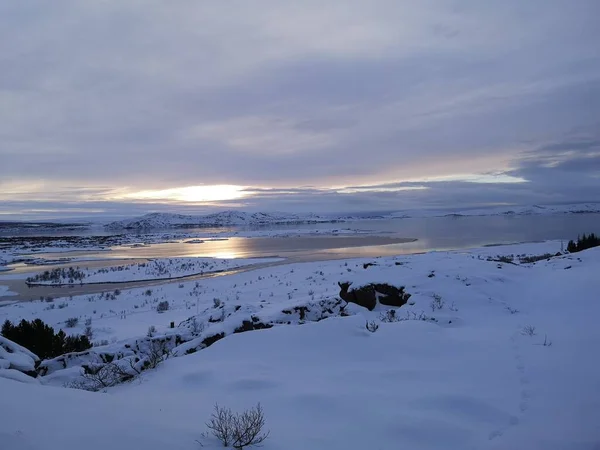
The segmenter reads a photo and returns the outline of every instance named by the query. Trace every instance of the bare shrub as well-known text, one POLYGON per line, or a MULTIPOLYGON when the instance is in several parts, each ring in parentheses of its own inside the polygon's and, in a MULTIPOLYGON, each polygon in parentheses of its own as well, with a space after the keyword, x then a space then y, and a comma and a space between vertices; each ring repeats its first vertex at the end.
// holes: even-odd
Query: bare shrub
POLYGON ((71 382, 68 387, 95 392, 112 387, 122 382, 133 378, 135 376, 128 373, 115 363, 110 363, 98 366, 83 366, 82 378, 79 380, 71 382))
POLYGON ((170 352, 167 345, 166 341, 162 340, 156 340, 151 342, 148 355, 144 363, 144 367, 150 369, 154 369, 163 362, 170 356, 170 352))
POLYGON ((406 311, 406 315, 403 317, 401 317, 397 320, 402 321, 408 321, 412 320, 421 321, 436 321, 436 319, 428 316, 422 310, 419 314, 413 311, 406 311))
POLYGON ((536 328, 535 326, 527 325, 522 329, 521 334, 531 337, 535 336, 537 334, 536 332, 536 328))
POLYGON ((265 422, 264 413, 259 402, 256 407, 252 408, 241 413, 234 413, 228 408, 224 408, 216 404, 214 411, 206 425, 214 436, 226 447, 230 446, 236 449, 242 449, 247 446, 258 445, 268 438, 269 432, 262 432, 265 422))
POLYGON ((231 445, 233 437, 234 415, 230 408, 221 408, 217 403, 211 416, 210 421, 206 423, 206 425, 215 437, 222 442, 225 447, 229 447, 231 445))
POLYGON ((86 325, 85 329, 84 330, 84 334, 87 338, 91 340, 93 337, 93 330, 91 326, 92 325, 86 325))
POLYGON ((156 332, 157 331, 155 326, 154 325, 150 325, 148 329, 147 334, 148 337, 153 337, 156 332))
POLYGON ((431 301, 430 306, 432 310, 433 313, 437 310, 441 310, 445 306, 445 302, 440 295, 436 294, 433 295, 433 300, 431 301))
POLYGON ((79 319, 76 317, 72 317, 74 318, 68 318, 65 323, 66 327, 68 328, 72 328, 76 326, 77 326, 79 319))
POLYGON ((399 319, 395 309, 390 309, 380 314, 380 320, 385 323, 390 323, 397 322, 401 319, 399 319))

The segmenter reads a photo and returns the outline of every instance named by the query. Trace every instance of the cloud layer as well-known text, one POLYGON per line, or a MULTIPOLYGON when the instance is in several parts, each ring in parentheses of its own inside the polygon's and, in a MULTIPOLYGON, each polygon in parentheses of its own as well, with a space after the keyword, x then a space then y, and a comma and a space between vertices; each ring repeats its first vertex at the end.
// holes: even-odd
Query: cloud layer
POLYGON ((531 0, 526 2, 351 0, 335 2, 264 0, 259 2, 135 1, 107 0, 99 2, 25 0, 0 4, 0 213, 7 215, 43 215, 46 210, 100 211, 116 214, 166 208, 239 206, 251 209, 279 209, 356 211, 457 204, 531 203, 600 200, 600 32, 597 25, 600 9, 598 1, 531 0), (203 185, 235 185, 251 194, 230 202, 161 205, 131 199, 134 192, 183 188, 203 185), (506 184, 489 173, 526 181, 506 184), (349 186, 372 186, 368 189, 342 189, 349 186))

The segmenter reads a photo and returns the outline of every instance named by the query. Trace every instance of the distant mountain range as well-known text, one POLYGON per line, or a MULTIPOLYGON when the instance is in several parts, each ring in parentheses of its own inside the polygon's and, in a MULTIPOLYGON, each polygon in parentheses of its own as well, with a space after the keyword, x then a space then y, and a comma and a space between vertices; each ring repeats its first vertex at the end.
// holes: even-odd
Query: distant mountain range
POLYGON ((322 217, 312 214, 305 215, 270 213, 249 213, 238 211, 226 211, 218 213, 200 216, 194 215, 186 215, 167 213, 152 213, 140 217, 113 222, 104 226, 109 230, 134 229, 138 230, 169 228, 219 227, 236 226, 253 226, 283 224, 299 224, 337 222, 342 220, 322 217))
POLYGON ((568 214, 600 213, 600 203, 585 203, 581 204, 557 205, 510 206, 490 207, 477 209, 419 210, 400 211, 392 213, 355 216, 326 217, 313 214, 263 213, 265 212, 251 213, 230 210, 207 215, 186 215, 170 213, 151 213, 140 217, 112 222, 104 226, 109 230, 142 230, 176 228, 204 228, 215 227, 296 224, 327 223, 347 222, 361 220, 395 219, 410 218, 439 217, 488 216, 512 216, 535 215, 568 214))
POLYGON ((389 218, 446 217, 479 216, 513 216, 536 215, 571 214, 600 213, 600 203, 582 203, 580 204, 550 205, 514 206, 506 206, 488 207, 475 209, 421 210, 413 210, 401 212, 394 212, 384 217, 389 218))

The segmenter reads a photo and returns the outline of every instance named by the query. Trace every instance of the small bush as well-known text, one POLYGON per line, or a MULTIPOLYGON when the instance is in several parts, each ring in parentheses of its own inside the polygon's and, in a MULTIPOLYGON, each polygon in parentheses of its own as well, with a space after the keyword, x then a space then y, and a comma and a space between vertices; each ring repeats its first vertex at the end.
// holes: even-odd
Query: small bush
POLYGON ((257 406, 242 413, 234 413, 228 408, 223 408, 216 404, 215 409, 209 421, 206 425, 214 436, 226 447, 230 446, 236 449, 242 449, 245 447, 260 444, 268 438, 269 432, 263 432, 265 420, 262 408, 259 402, 257 406))
POLYGON ((160 313, 160 312, 164 312, 168 310, 169 310, 169 302, 167 301, 161 301, 157 306, 156 310, 160 313))
POLYGON ((379 326, 375 321, 367 321, 366 324, 366 328, 369 332, 374 333, 378 330, 379 326))
POLYGON ((67 328, 72 328, 78 325, 78 323, 79 319, 76 317, 72 317, 74 318, 68 318, 65 323, 67 328))
POLYGON ((190 326, 192 333, 197 334, 201 334, 204 330, 204 324, 203 322, 199 322, 195 316, 191 319, 190 324, 190 326))
POLYGON ((148 329, 147 334, 148 337, 153 337, 157 331, 155 326, 154 325, 150 325, 148 329))
POLYGON ((536 331, 536 327, 534 326, 528 325, 523 328, 521 332, 522 334, 527 336, 532 337, 537 334, 536 331))
POLYGON ((381 322, 388 323, 398 322, 399 320, 395 309, 391 309, 381 313, 379 319, 380 317, 381 322))

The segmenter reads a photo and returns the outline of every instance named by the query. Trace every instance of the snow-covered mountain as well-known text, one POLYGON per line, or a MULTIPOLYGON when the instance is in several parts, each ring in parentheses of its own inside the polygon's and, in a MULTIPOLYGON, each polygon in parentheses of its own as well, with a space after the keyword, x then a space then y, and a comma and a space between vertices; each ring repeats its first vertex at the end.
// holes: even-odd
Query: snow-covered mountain
POLYGON ((201 216, 166 213, 151 213, 140 217, 113 222, 104 226, 110 230, 131 229, 149 229, 172 228, 211 227, 271 225, 276 224, 300 224, 313 223, 336 222, 340 220, 321 217, 313 214, 303 215, 276 213, 249 213, 229 210, 217 213, 201 216))

